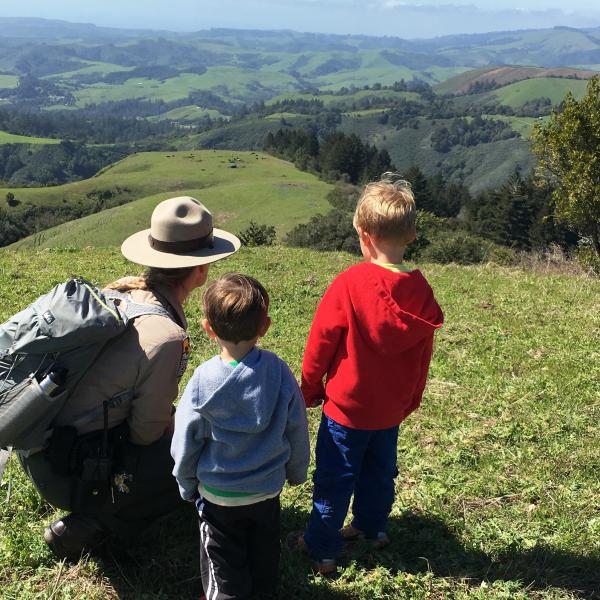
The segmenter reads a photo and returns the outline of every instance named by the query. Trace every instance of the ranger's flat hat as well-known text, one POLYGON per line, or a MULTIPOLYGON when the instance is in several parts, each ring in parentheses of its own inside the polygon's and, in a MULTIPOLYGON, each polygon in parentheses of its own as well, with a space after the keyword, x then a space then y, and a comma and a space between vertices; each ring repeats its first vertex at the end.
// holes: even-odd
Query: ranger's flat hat
POLYGON ((152 214, 150 228, 133 234, 124 241, 121 247, 121 252, 128 260, 148 267, 165 268, 177 268, 190 267, 215 262, 232 254, 240 248, 241 242, 236 236, 223 230, 213 228, 213 220, 210 211, 196 199, 188 196, 182 196, 163 201, 157 205, 152 214))

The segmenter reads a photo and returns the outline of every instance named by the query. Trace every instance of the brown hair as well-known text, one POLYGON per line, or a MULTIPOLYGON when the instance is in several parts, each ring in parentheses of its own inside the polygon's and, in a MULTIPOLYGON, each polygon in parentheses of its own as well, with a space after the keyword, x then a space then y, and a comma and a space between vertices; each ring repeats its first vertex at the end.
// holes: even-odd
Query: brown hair
POLYGON ((415 232, 416 220, 416 206, 410 183, 401 179, 395 173, 385 173, 380 181, 374 182, 367 185, 358 201, 353 220, 353 225, 378 238, 398 240, 404 242, 410 242, 415 232))
POLYGON ((269 297, 264 287, 255 278, 237 273, 229 273, 212 282, 207 288, 203 296, 204 312, 205 316, 216 335, 223 340, 236 343, 253 339, 257 336, 260 328, 264 323, 268 313, 269 297))
POLYGON ((188 277, 195 267, 189 267, 170 269, 166 269, 151 267, 150 266, 142 277, 128 277, 117 280, 107 285, 106 288, 111 289, 116 289, 120 291, 127 291, 139 289, 147 290, 156 288, 157 286, 161 286, 171 288, 175 288, 183 282, 188 277))

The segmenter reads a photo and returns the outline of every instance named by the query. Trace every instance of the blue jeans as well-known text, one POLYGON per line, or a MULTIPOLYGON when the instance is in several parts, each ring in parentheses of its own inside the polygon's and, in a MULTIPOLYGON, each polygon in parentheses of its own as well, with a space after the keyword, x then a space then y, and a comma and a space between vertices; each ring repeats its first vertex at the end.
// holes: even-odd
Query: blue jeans
POLYGON ((313 508, 304 537, 312 558, 316 560, 336 558, 341 549, 342 539, 339 531, 343 525, 350 503, 350 497, 354 494, 352 525, 366 533, 367 537, 376 538, 378 533, 385 530, 394 499, 394 480, 398 472, 396 467, 398 426, 383 430, 361 430, 344 427, 323 414, 320 424, 316 448, 316 468, 314 474, 313 508))

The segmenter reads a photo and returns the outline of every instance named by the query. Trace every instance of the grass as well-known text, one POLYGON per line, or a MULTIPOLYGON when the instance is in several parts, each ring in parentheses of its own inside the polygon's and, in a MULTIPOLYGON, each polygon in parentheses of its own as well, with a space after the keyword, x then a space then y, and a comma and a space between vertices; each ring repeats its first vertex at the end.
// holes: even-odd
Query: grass
POLYGON ((10 75, 0 74, 0 88, 4 89, 13 88, 17 87, 19 81, 19 77, 14 75, 10 75))
POLYGON ((509 106, 516 107, 522 106, 527 101, 542 97, 549 97, 553 105, 558 105, 570 90, 577 99, 585 94, 588 82, 581 80, 553 78, 546 78, 540 77, 517 82, 487 93, 484 97, 492 98, 501 103, 509 106))
POLYGON ((88 86, 74 92, 78 107, 84 107, 88 104, 123 100, 131 98, 141 98, 151 100, 161 99, 167 102, 184 98, 191 92, 199 90, 210 90, 229 99, 245 99, 256 96, 256 90, 269 90, 265 93, 270 97, 278 93, 296 88, 294 78, 284 73, 261 70, 250 70, 239 67, 221 66, 217 67, 209 67, 203 75, 187 73, 161 81, 143 78, 132 78, 119 85, 99 83, 88 86))
MULTIPOLYGON (((57 187, 10 189, 24 204, 60 205, 64 202, 76 203, 89 192, 104 189, 127 188, 132 202, 45 230, 15 243, 18 247, 87 246, 93 244, 99 246, 115 245, 131 233, 146 226, 157 203, 167 198, 182 195, 191 195, 206 204, 214 214, 216 226, 223 226, 238 231, 247 226, 250 220, 274 226, 281 237, 297 223, 306 221, 314 214, 328 210, 329 206, 325 197, 331 186, 319 180, 313 175, 299 171, 289 163, 261 153, 260 152, 207 151, 142 153, 131 156, 113 165, 91 179, 57 187), (228 167, 233 159, 238 166, 234 169, 228 167)), ((9 191, 0 189, 0 197, 9 191)))
MULTIPOLYGON (((598 597, 600 586, 600 463, 597 446, 600 369, 598 296, 600 281, 588 278, 536 273, 490 265, 471 267, 420 265, 444 310, 447 321, 438 336, 423 406, 402 425, 398 449, 399 476, 389 530, 394 542, 379 554, 360 544, 350 551, 339 578, 330 581, 310 574, 307 560, 283 550, 281 598, 308 599, 523 599, 550 600, 598 597)), ((40 538, 44 525, 60 515, 40 499, 13 459, 0 489, 0 592, 1 600, 64 599, 181 599, 198 597, 197 532, 192 511, 186 509, 160 522, 142 537, 140 545, 70 565, 54 561, 40 538)), ((333 275, 354 261, 349 255, 272 247, 245 250, 211 268, 211 278, 231 269, 251 273, 264 283, 271 296, 272 327, 262 344, 285 358, 298 376, 303 347, 314 308, 333 275)), ((0 252, 0 322, 70 273, 83 273, 101 284, 137 270, 112 249, 88 251, 0 252)), ((311 504, 311 483, 284 490, 282 497, 284 534, 305 524, 311 504)), ((197 293, 187 305, 193 348, 191 366, 209 357, 215 351, 199 330, 200 305, 197 293)), ((311 410, 309 420, 313 440, 320 413, 311 410)))
POLYGON ((187 105, 170 110, 157 116, 149 117, 150 121, 172 120, 175 121, 196 121, 204 117, 208 116, 213 119, 226 117, 218 111, 213 109, 207 109, 194 105, 187 105))
POLYGON ((38 145, 49 144, 56 144, 60 143, 61 139, 43 138, 33 137, 14 134, 8 133, 9 132, 0 131, 0 145, 7 144, 34 144, 38 145))

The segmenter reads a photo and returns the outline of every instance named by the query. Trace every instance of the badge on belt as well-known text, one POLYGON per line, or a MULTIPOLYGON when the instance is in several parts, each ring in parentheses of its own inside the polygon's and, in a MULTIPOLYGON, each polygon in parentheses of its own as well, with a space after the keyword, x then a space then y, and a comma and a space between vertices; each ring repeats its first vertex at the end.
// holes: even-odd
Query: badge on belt
POLYGON ((181 379, 187 368, 189 360, 190 344, 189 336, 182 341, 182 354, 179 366, 177 372, 177 378, 181 379))

